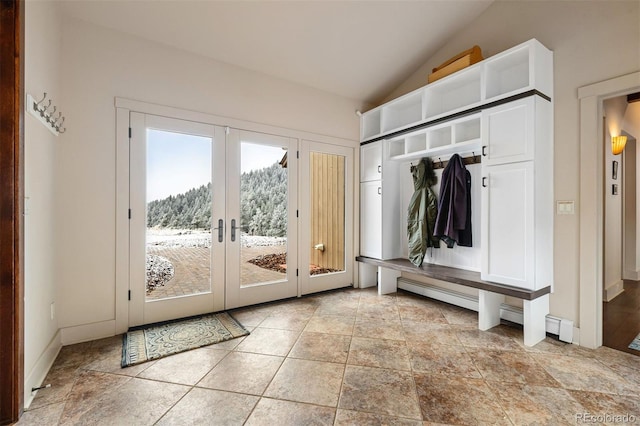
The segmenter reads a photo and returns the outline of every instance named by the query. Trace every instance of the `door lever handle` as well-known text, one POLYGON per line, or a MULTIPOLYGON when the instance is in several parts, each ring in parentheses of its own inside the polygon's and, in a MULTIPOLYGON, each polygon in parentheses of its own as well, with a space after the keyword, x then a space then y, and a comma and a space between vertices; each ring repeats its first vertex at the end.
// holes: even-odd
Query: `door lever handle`
POLYGON ((223 242, 223 236, 224 230, 223 219, 219 219, 218 222, 218 227, 216 228, 214 228, 214 230, 218 230, 218 242, 223 242))
POLYGON ((233 219, 231 221, 231 241, 234 242, 236 238, 236 229, 238 229, 238 227, 236 227, 236 221, 237 220, 233 219))

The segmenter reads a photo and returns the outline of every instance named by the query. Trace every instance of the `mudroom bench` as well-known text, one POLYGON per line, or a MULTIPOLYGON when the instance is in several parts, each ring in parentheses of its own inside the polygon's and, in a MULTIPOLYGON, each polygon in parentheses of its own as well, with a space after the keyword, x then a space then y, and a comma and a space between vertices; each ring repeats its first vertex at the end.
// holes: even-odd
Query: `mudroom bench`
MULTIPOLYGON (((384 260, 363 256, 357 256, 356 261, 366 264, 376 266, 377 277, 361 277, 360 282, 377 282, 379 295, 397 292, 397 280, 400 276, 401 272, 405 272, 478 289, 478 329, 487 330, 500 323, 500 308, 505 296, 515 297, 523 300, 524 332, 524 344, 531 347, 545 338, 546 332, 546 317, 549 305, 548 300, 551 289, 550 285, 536 290, 530 290, 481 280, 480 273, 456 268, 425 263, 420 267, 416 267, 407 259, 400 258, 384 260)), ((366 273, 372 269, 361 269, 361 273, 366 273)))

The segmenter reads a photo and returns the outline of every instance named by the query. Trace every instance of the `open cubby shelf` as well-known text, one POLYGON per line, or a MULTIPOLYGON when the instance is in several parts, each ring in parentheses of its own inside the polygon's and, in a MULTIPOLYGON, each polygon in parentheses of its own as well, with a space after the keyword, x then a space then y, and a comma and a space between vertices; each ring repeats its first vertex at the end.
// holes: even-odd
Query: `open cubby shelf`
MULTIPOLYGON (((548 97, 553 93, 552 74, 552 53, 536 40, 532 39, 484 60, 382 105, 363 114, 361 122, 361 141, 364 142, 382 137, 420 124, 427 123, 512 96, 532 90, 536 90, 548 97)), ((404 144, 404 153, 400 153, 400 146, 393 147, 391 157, 420 151, 421 140, 409 140, 407 136, 405 141, 397 144, 404 144)), ((427 136, 425 150, 447 145, 447 130, 443 130, 441 135, 433 134, 433 141, 427 136)), ((464 134, 466 130, 471 134, 477 133, 471 122, 468 129, 451 129, 460 138, 454 137, 453 143, 474 139, 464 134)))
POLYGON ((404 160, 437 155, 445 157, 454 153, 473 152, 479 153, 481 149, 481 120, 480 113, 475 114, 423 129, 388 141, 389 147, 388 155, 390 160, 404 160))

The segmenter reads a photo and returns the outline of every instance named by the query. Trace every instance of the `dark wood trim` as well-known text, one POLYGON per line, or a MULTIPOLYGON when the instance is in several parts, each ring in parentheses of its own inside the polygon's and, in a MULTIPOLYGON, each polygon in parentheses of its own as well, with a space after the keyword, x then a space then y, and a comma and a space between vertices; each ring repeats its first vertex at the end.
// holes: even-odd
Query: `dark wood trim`
POLYGON ((399 258, 387 260, 381 260, 362 256, 358 256, 355 261, 357 261, 387 268, 415 274, 448 282, 501 294, 526 300, 533 300, 551 292, 550 286, 534 291, 481 280, 480 273, 466 270, 438 265, 423 263, 422 267, 417 267, 408 260, 399 258))
POLYGON ((534 89, 491 102, 474 107, 429 121, 404 129, 393 132, 370 139, 360 143, 361 146, 381 140, 389 139, 429 127, 433 126, 437 124, 465 116, 473 114, 482 110, 490 108, 514 101, 532 96, 538 96, 550 102, 552 98, 537 90, 534 89))
POLYGON ((18 421, 23 409, 24 365, 24 283, 23 279, 24 239, 24 228, 22 210, 24 183, 24 83, 24 0, 0 0, 0 100, 0 202, 0 424, 8 424, 18 421))

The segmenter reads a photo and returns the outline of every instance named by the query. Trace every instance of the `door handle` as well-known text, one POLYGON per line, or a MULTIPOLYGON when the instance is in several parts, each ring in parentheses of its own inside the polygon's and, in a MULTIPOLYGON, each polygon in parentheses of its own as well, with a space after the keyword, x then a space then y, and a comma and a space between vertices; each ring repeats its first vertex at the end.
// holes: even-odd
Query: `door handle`
POLYGON ((377 167, 377 171, 380 175, 382 171, 382 166, 380 165, 378 165, 377 167))
POLYGON ((486 182, 487 177, 482 177, 482 187, 487 187, 486 182))
POLYGON ((223 231, 224 227, 223 223, 223 219, 219 219, 218 222, 218 227, 216 228, 214 228, 214 230, 218 230, 218 242, 223 242, 223 231))
POLYGON ((486 150, 487 146, 482 146, 482 156, 486 156, 485 157, 487 156, 486 150))
POLYGON ((231 221, 231 241, 234 242, 236 238, 236 229, 238 229, 236 226, 236 221, 237 220, 233 219, 231 221))
POLYGON ((381 187, 378 187, 377 191, 378 195, 381 195, 382 191, 381 192, 381 187))

